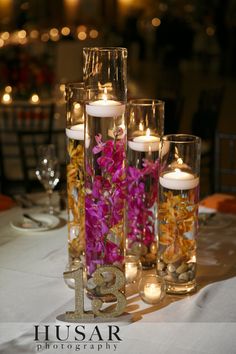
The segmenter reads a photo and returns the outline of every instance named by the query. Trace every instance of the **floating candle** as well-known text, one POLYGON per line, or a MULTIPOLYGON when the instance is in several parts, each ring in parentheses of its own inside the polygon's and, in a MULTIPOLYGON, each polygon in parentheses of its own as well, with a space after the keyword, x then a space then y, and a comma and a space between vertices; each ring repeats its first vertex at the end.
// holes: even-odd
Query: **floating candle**
POLYGON ((84 140, 84 124, 76 124, 78 125, 74 125, 69 128, 66 128, 66 134, 68 138, 76 140, 84 140))
POLYGON ((125 105, 120 103, 120 102, 112 100, 102 99, 104 100, 100 100, 92 102, 86 105, 86 113, 92 116, 97 117, 117 117, 123 115, 125 111, 125 105))
POLYGON ((193 174, 180 170, 182 169, 176 168, 174 171, 168 172, 163 175, 159 177, 160 184, 162 187, 174 190, 187 190, 192 189, 198 186, 199 182, 199 178, 194 176, 193 174))
POLYGON ((136 151, 147 152, 158 151, 159 149, 160 138, 156 136, 150 134, 150 129, 148 128, 145 135, 138 136, 134 138, 133 139, 132 141, 128 141, 128 145, 132 150, 136 151))

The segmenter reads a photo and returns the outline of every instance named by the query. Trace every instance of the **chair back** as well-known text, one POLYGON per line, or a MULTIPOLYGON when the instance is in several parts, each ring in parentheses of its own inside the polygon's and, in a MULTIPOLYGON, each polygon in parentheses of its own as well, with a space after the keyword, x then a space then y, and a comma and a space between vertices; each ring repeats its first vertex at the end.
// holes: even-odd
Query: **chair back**
POLYGON ((236 193, 236 158, 235 160, 236 152, 236 134, 220 133, 217 132, 215 138, 215 172, 214 170, 215 178, 215 192, 223 192, 236 193))
POLYGON ((1 177, 2 189, 6 189, 12 183, 23 180, 24 190, 28 192, 30 189, 30 180, 35 179, 31 172, 33 163, 32 162, 36 155, 36 147, 40 144, 50 143, 52 135, 54 112, 54 104, 52 103, 31 104, 27 102, 20 102, 20 103, 5 105, 4 104, 0 105, 0 139, 1 177), (30 159, 32 163, 28 164, 28 156, 30 159))

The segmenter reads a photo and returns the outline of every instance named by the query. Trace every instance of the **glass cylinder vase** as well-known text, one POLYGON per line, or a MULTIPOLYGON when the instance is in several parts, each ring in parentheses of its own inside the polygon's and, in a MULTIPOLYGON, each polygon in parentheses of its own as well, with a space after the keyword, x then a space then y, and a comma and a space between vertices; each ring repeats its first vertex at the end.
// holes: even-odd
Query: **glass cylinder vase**
POLYGON ((132 254, 139 257, 144 269, 152 268, 156 266, 157 252, 157 209, 159 166, 159 151, 160 139, 163 134, 164 124, 164 102, 159 100, 151 99, 137 99, 130 101, 127 108, 128 114, 128 130, 127 137, 128 141, 127 148, 128 153, 127 156, 127 233, 126 242, 127 254, 132 254))
MULTIPOLYGON (((97 268, 111 265, 119 269, 124 273, 124 224, 126 189, 125 159, 126 141, 126 128, 125 113, 127 90, 127 50, 123 48, 84 48, 84 79, 87 96, 86 109, 85 170, 85 221, 86 249, 87 289, 89 298, 97 297, 105 301, 113 301, 115 296, 102 294, 100 286, 95 286, 93 275, 97 268)), ((115 273, 108 271, 103 273, 106 288, 113 286, 116 280, 115 273)))
POLYGON ((159 194, 158 215, 158 261, 157 268, 158 274, 165 279, 167 287, 166 292, 171 293, 182 294, 191 292, 196 289, 196 256, 198 225, 199 180, 200 164, 200 138, 190 135, 178 134, 176 135, 167 135, 163 137, 161 145, 160 160, 159 194))
POLYGON ((67 147, 67 190, 68 212, 68 243, 69 265, 69 270, 76 269, 80 263, 80 262, 85 263, 84 250, 85 252, 85 236, 84 187, 84 92, 84 84, 81 83, 66 84, 66 125, 67 147))

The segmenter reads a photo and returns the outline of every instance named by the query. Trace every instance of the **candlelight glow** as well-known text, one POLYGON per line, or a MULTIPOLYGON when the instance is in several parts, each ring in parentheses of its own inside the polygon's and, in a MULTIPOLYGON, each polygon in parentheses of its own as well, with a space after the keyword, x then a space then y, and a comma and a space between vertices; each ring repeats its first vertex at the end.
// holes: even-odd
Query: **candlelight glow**
POLYGON ((1 34, 1 38, 4 40, 8 40, 10 36, 9 32, 4 32, 1 34))
POLYGON ((59 32, 57 28, 54 28, 50 29, 50 33, 49 31, 50 36, 54 37, 58 36, 58 34, 59 32))
POLYGON ((89 36, 94 39, 98 37, 98 31, 94 29, 92 29, 91 31, 90 29, 89 36))
POLYGON ((19 43, 22 44, 26 44, 27 42, 27 38, 19 38, 19 43))
POLYGON ((160 26, 161 22, 162 21, 158 18, 156 17, 154 18, 153 18, 151 22, 154 27, 156 27, 160 26))
POLYGON ((79 103, 75 103, 74 105, 74 109, 75 111, 80 109, 80 104, 79 103))
POLYGON ((70 28, 68 27, 63 27, 61 30, 61 34, 64 36, 68 36, 70 33, 70 28))
POLYGON ((55 36, 52 36, 51 39, 53 41, 59 41, 60 37, 59 35, 55 36))
POLYGON ((31 102, 34 103, 34 104, 39 102, 40 100, 39 101, 39 96, 37 94, 33 94, 31 97, 31 102))
POLYGON ((25 30, 21 30, 18 32, 18 36, 21 40, 22 39, 26 38, 26 34, 27 35, 25 30))
POLYGON ((139 130, 142 131, 144 130, 144 127, 142 122, 140 122, 139 125, 139 130))
POLYGON ((39 36, 39 31, 37 30, 32 30, 30 33, 30 38, 35 39, 37 39, 39 36))
POLYGON ((87 28, 86 26, 82 25, 81 25, 77 27, 77 32, 86 32, 87 28))
POLYGON ((5 87, 5 92, 7 93, 11 93, 12 91, 12 87, 9 85, 5 87))
POLYGON ((78 33, 78 39, 83 40, 85 40, 87 38, 87 34, 83 31, 82 31, 78 33))
POLYGON ((64 93, 65 89, 65 84, 60 84, 60 87, 59 88, 62 93, 64 93))
POLYGON ((49 34, 52 41, 58 41, 60 39, 59 32, 57 28, 52 28, 51 30, 50 28, 49 34))
POLYGON ((8 93, 4 93, 4 95, 2 97, 2 103, 7 104, 11 103, 12 101, 11 95, 8 93))
POLYGON ((182 158, 178 158, 177 161, 177 163, 182 165, 183 163, 183 162, 182 158))
POLYGON ((146 136, 149 137, 150 135, 150 129, 148 128, 146 132, 146 136))
POLYGON ((0 3, 0 17, 2 20, 5 16, 6 19, 7 17, 10 18, 13 12, 14 3, 13 0, 1 0, 0 3))
POLYGON ((41 35, 41 39, 43 42, 47 42, 49 39, 49 34, 48 33, 44 33, 41 35))
POLYGON ((77 14, 79 10, 79 8, 80 0, 63 0, 63 6, 64 8, 67 21, 68 24, 73 23, 76 18, 77 14))
POLYGON ((156 301, 160 299, 161 295, 161 289, 160 285, 153 283, 147 283, 144 287, 144 295, 148 301, 156 301))
POLYGON ((104 88, 104 94, 103 92, 102 99, 105 101, 107 101, 107 87, 104 88))

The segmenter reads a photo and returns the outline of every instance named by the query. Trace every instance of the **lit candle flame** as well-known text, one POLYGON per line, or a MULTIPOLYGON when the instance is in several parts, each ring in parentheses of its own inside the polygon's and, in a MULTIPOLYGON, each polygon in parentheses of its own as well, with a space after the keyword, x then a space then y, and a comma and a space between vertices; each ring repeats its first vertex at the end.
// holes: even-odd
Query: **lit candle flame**
POLYGON ((80 104, 76 102, 74 105, 74 110, 76 111, 77 109, 77 112, 80 108, 80 104))
POLYGON ((104 90, 104 94, 102 95, 102 99, 105 101, 107 101, 107 87, 105 87, 104 90))
POLYGON ((183 163, 183 162, 182 158, 178 158, 177 161, 177 163, 182 165, 183 163))
POLYGON ((140 122, 139 125, 139 130, 142 131, 144 130, 144 127, 142 122, 140 122))
POLYGON ((149 137, 150 135, 150 129, 148 128, 146 132, 146 136, 149 137))

